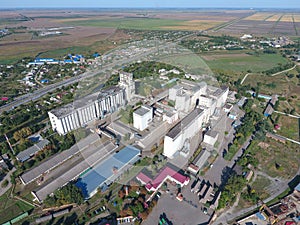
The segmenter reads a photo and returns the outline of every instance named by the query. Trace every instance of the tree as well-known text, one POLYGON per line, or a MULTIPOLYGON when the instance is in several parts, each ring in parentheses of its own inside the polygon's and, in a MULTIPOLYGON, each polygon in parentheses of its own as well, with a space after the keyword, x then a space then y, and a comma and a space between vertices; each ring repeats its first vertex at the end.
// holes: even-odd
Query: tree
POLYGON ((141 202, 137 201, 136 200, 135 204, 130 205, 130 207, 133 213, 133 215, 138 216, 139 213, 144 211, 144 209, 141 202))
POLYGON ((231 204, 235 201, 236 197, 236 196, 243 188, 246 182, 246 181, 242 176, 234 175, 233 176, 229 178, 226 185, 225 186, 223 192, 222 190, 221 196, 219 202, 218 208, 224 208, 227 204, 231 204))
POLYGON ((76 187, 74 183, 69 183, 66 185, 54 192, 54 194, 52 197, 48 196, 47 197, 45 201, 45 204, 49 206, 61 205, 75 203, 79 205, 83 203, 84 199, 83 195, 81 191, 78 187, 76 187))
POLYGON ((8 186, 9 182, 6 178, 2 183, 1 186, 2 188, 6 188, 8 186))
POLYGON ((13 136, 16 141, 20 141, 18 140, 23 139, 27 137, 32 134, 32 130, 28 127, 26 127, 22 128, 22 129, 15 132, 14 132, 13 136))

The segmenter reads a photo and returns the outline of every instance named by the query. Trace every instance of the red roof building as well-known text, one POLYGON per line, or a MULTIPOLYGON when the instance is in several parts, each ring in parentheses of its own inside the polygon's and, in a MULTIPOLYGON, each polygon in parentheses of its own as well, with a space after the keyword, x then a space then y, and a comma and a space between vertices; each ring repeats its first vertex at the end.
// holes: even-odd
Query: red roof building
POLYGON ((139 173, 136 178, 143 184, 144 184, 147 190, 150 191, 157 191, 166 180, 169 180, 178 184, 182 187, 188 184, 190 180, 190 178, 186 176, 181 174, 173 169, 167 166, 161 170, 157 175, 156 177, 152 179, 148 176, 146 175, 142 172, 139 173))
POLYGON ((1 97, 1 101, 8 101, 9 98, 7 97, 1 97))

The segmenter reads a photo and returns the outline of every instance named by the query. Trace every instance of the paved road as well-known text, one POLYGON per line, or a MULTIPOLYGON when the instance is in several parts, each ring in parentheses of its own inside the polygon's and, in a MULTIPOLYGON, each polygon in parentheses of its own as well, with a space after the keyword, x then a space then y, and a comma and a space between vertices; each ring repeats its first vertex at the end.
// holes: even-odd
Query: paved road
POLYGON ((195 34, 190 34, 180 38, 175 42, 166 42, 168 43, 159 44, 156 46, 151 48, 147 51, 133 56, 132 57, 121 60, 102 66, 101 69, 92 71, 90 70, 82 74, 75 77, 72 77, 54 84, 49 85, 43 88, 41 88, 37 90, 32 93, 29 93, 18 97, 12 102, 0 107, 0 113, 4 112, 2 111, 7 111, 26 103, 37 100, 49 92, 53 91, 58 88, 60 88, 63 86, 67 86, 87 78, 90 78, 100 73, 112 68, 116 66, 120 66, 140 59, 151 54, 156 52, 157 50, 161 48, 165 48, 174 46, 183 39, 194 35, 195 34))
MULTIPOLYGON (((243 153, 243 149, 245 149, 245 146, 242 147, 231 161, 228 161, 223 158, 223 151, 228 149, 228 144, 232 142, 234 138, 235 129, 231 126, 232 120, 228 118, 226 113, 222 112, 223 114, 218 121, 213 121, 212 124, 213 129, 219 133, 219 139, 218 137, 219 143, 218 151, 219 155, 213 164, 213 167, 208 170, 203 178, 210 181, 213 184, 221 185, 222 181, 228 176, 230 169, 234 166, 235 162, 239 156, 243 153), (225 133, 226 130, 228 133, 226 136, 225 133)), ((232 110, 239 114, 238 120, 245 114, 235 104, 232 110)), ((250 138, 249 138, 245 145, 249 145, 250 138)))

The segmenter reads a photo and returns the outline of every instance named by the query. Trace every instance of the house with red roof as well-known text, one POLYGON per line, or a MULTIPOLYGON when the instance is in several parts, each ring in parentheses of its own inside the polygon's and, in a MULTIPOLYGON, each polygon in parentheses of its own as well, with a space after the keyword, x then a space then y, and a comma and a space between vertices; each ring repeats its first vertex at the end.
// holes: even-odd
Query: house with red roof
POLYGON ((151 178, 142 171, 138 174, 136 178, 143 184, 148 191, 157 191, 166 180, 169 180, 178 184, 182 187, 188 184, 190 180, 190 178, 189 177, 182 174, 177 171, 169 166, 165 166, 154 178, 151 178))

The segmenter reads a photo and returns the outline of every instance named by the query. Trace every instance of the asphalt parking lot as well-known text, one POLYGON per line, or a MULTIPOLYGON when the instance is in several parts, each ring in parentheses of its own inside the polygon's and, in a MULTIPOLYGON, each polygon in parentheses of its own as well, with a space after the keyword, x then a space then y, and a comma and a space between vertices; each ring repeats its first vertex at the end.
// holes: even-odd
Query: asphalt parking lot
POLYGON ((159 223, 159 219, 162 214, 165 214, 165 217, 174 225, 178 224, 183 225, 190 225, 203 224, 208 222, 210 218, 212 211, 208 209, 208 214, 204 214, 201 210, 203 207, 203 205, 199 203, 197 195, 192 193, 190 188, 193 181, 191 181, 188 186, 184 187, 182 192, 184 199, 182 202, 178 201, 172 190, 170 193, 163 193, 158 201, 157 205, 154 208, 151 213, 148 217, 147 220, 142 223, 144 225, 155 225, 159 223))
POLYGON ((190 204, 184 201, 180 202, 174 197, 176 196, 171 196, 168 194, 163 194, 159 200, 157 205, 153 210, 144 223, 143 221, 143 225, 154 225, 159 223, 159 221, 160 215, 164 213, 169 221, 173 224, 188 225, 202 224, 208 221, 210 217, 209 216, 204 214, 200 209, 201 208, 196 208, 190 204))

